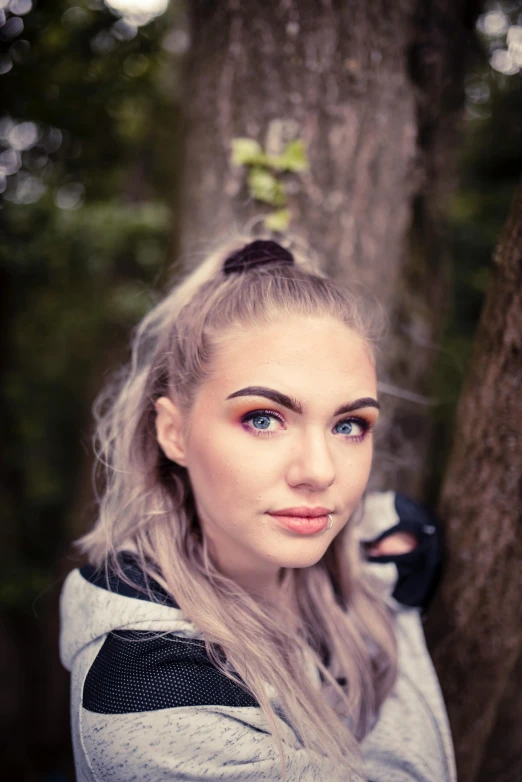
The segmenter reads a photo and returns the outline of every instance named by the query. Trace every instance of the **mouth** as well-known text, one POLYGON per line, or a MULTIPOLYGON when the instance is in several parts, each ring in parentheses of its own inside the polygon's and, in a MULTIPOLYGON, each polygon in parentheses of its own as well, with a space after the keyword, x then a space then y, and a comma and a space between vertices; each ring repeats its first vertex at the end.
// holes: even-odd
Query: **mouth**
POLYGON ((325 529, 328 523, 328 515, 310 516, 284 515, 279 512, 277 513, 269 513, 273 518, 277 520, 279 524, 288 530, 303 535, 311 535, 325 529))
POLYGON ((321 518, 334 511, 325 507, 320 506, 312 508, 305 506, 301 506, 298 507, 287 508, 269 513, 272 515, 285 517, 306 518, 321 518))

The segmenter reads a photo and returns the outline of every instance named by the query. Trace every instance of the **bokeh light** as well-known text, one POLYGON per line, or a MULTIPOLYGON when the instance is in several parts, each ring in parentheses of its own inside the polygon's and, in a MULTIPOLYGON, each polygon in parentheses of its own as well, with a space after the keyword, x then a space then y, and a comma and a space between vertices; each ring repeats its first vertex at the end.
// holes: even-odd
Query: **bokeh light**
POLYGON ((489 52, 489 63, 494 72, 507 76, 513 76, 522 70, 522 13, 518 13, 522 3, 517 6, 505 4, 503 9, 497 7, 481 14, 477 22, 477 29, 482 34, 484 42, 489 52))
POLYGON ((507 49, 497 49, 492 54, 490 60, 490 64, 495 70, 507 75, 513 75, 518 72, 519 68, 515 63, 511 54, 507 49))
POLYGON ((505 34, 509 27, 509 20, 506 14, 501 10, 491 10, 481 16, 478 21, 478 27, 480 31, 489 36, 501 36, 505 34))
POLYGON ((23 122, 13 126, 7 136, 7 140, 12 148, 19 151, 31 148, 36 142, 38 138, 38 130, 36 126, 33 122, 23 122))
POLYGON ((161 15, 167 10, 168 4, 168 0, 105 0, 106 5, 112 10, 118 12, 126 20, 130 23, 138 27, 146 24, 156 17, 161 15))
POLYGON ((25 15, 31 11, 33 6, 32 0, 11 0, 8 4, 9 10, 12 14, 20 16, 25 15))
POLYGON ((82 204, 85 191, 85 186, 81 183, 70 183, 59 188, 55 196, 55 203, 60 209, 71 210, 79 208, 82 204))

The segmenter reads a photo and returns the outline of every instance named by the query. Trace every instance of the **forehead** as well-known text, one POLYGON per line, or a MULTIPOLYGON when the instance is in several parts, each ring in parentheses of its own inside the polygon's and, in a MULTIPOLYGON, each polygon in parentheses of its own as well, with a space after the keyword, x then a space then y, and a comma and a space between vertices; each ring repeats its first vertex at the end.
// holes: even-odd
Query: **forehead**
POLYGON ((233 391, 242 383, 246 385, 254 381, 258 384, 271 382, 278 390, 289 390, 297 395, 301 386, 304 393, 315 393, 330 388, 333 394, 339 392, 338 385, 346 392, 362 392, 375 394, 376 384, 375 369, 368 346, 363 337, 340 321, 329 317, 293 317, 270 324, 246 328, 232 327, 223 334, 213 363, 212 382, 233 391))

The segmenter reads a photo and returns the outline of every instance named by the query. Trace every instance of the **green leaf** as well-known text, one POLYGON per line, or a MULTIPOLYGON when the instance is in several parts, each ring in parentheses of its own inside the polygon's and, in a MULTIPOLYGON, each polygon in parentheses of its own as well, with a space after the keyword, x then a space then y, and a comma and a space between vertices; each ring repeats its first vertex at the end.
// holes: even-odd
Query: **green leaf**
POLYGON ((237 138, 231 140, 232 153, 231 158, 234 165, 249 165, 258 164, 263 156, 262 148, 257 141, 247 138, 237 138))
POLYGON ((266 216, 263 222, 267 229, 281 232, 287 230, 290 222, 290 218, 291 214, 289 209, 285 208, 272 213, 266 216))
POLYGON ((304 143, 301 139, 295 139, 287 144, 282 154, 278 156, 271 156, 267 158, 267 164, 278 170, 296 172, 300 172, 308 170, 309 164, 304 143))
POLYGON ((286 195, 283 185, 277 181, 273 174, 259 167, 253 167, 248 174, 248 184, 250 193, 256 200, 261 201, 275 207, 286 205, 286 195))
POLYGON ((285 166, 288 171, 300 172, 308 170, 309 164, 304 143, 301 139, 297 139, 288 143, 283 153, 283 158, 285 162, 285 166))

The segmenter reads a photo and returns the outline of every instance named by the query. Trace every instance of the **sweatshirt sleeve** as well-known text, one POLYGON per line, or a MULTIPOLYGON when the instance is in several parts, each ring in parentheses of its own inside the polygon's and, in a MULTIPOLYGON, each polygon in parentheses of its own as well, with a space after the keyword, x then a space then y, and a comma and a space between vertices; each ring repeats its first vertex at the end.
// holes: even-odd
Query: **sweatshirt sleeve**
POLYGON ((400 531, 410 532, 418 539, 418 546, 410 552, 401 555, 367 556, 363 562, 363 567, 374 583, 380 587, 389 605, 394 612, 398 650, 398 676, 394 689, 383 704, 373 729, 361 743, 369 782, 456 782, 455 758, 449 723, 439 682, 426 645, 421 618, 431 601, 441 577, 443 558, 443 549, 440 522, 427 508, 402 494, 391 492, 369 494, 366 499, 364 516, 358 528, 359 537, 362 547, 400 531))
MULTIPOLYGON (((280 757, 270 734, 261 726, 260 714, 241 708, 233 710, 222 707, 206 707, 198 706, 113 716, 95 714, 89 711, 83 715, 83 744, 95 782, 195 782, 206 780, 210 782, 257 782, 281 779, 280 757)), ((288 782, 322 782, 326 779, 338 782, 349 782, 346 774, 341 775, 325 758, 318 758, 316 763, 311 764, 304 749, 295 743, 289 730, 282 731, 288 782)), ((363 782, 360 777, 352 777, 352 782, 363 782)))
MULTIPOLYGON (((76 760, 78 782, 194 782, 201 780, 232 782, 257 782, 282 779, 280 757, 265 716, 256 699, 221 673, 211 662, 202 643, 173 636, 133 630, 110 633, 89 665, 81 690, 76 760)), ((349 775, 340 773, 327 758, 317 755, 310 760, 296 732, 284 719, 273 692, 267 687, 267 694, 275 708, 287 763, 288 782, 348 782, 349 775)), ((359 777, 353 777, 353 782, 363 782, 359 777)))
POLYGON ((377 542, 397 532, 407 532, 415 536, 418 542, 417 547, 408 553, 373 556, 365 555, 365 567, 367 574, 387 591, 396 609, 400 606, 418 608, 422 615, 426 612, 433 598, 442 575, 444 559, 442 528, 438 518, 425 506, 398 492, 389 491, 372 493, 366 496, 363 518, 358 527, 358 535, 363 551, 368 544, 377 542))

